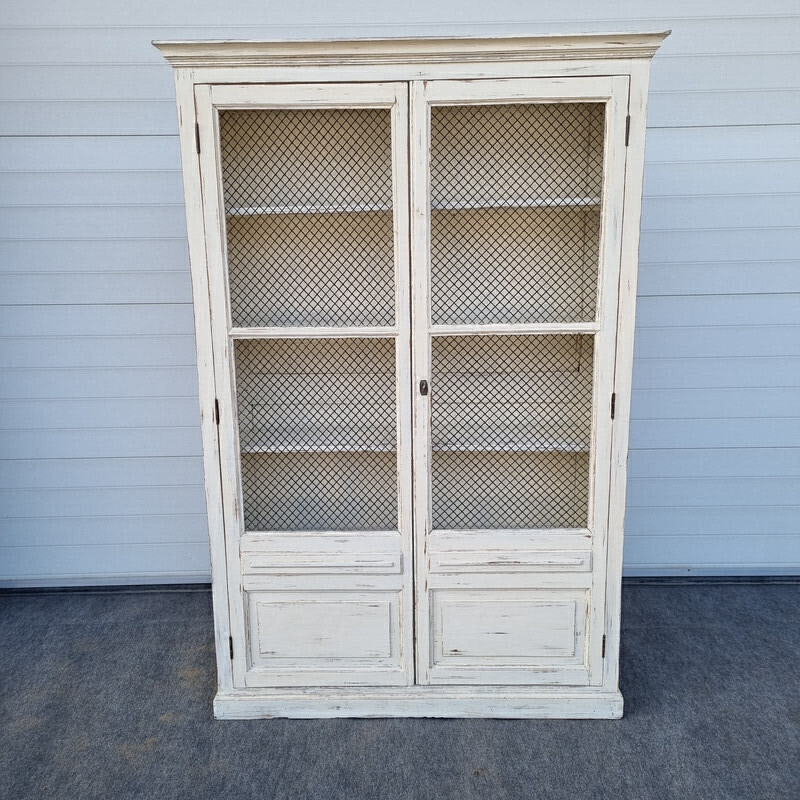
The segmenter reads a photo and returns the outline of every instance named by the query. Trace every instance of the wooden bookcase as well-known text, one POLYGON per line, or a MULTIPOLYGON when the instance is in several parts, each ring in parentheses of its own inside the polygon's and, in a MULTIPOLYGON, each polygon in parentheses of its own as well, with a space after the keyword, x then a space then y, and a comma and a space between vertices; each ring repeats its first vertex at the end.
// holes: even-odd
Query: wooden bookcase
POLYGON ((621 557, 635 284, 649 60, 666 34, 308 42, 156 42, 175 68, 195 308, 219 677, 215 711, 219 717, 312 716, 619 717, 618 664, 621 557))

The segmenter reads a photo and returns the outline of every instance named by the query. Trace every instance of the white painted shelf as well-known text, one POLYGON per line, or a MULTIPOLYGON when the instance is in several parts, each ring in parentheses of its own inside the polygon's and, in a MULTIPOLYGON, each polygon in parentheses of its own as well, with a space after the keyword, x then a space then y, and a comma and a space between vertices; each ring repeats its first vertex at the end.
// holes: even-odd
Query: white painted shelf
MULTIPOLYGON (((494 203, 461 201, 449 203, 438 203, 431 206, 431 211, 477 211, 542 209, 566 207, 598 207, 601 201, 600 196, 585 196, 579 197, 516 199, 494 203)), ((335 207, 327 205, 276 205, 228 207, 225 216, 232 217, 287 215, 305 215, 378 213, 391 213, 393 209, 388 205, 352 205, 335 207)))
MULTIPOLYGON (((431 452, 472 453, 588 453, 590 449, 589 444, 578 440, 508 437, 503 441, 482 442, 478 440, 460 441, 432 442, 431 452)), ((265 440, 260 442, 247 442, 242 445, 240 452, 245 455, 288 453, 373 453, 396 452, 396 446, 387 444, 376 444, 364 443, 342 444, 334 439, 321 439, 313 442, 305 441, 301 444, 290 441, 265 440)))

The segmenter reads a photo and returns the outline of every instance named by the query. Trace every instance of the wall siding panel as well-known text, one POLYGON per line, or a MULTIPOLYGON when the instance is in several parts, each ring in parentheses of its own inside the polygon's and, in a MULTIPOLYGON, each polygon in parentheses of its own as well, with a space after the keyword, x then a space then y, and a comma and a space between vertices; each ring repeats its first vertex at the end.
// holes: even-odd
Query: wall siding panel
POLYGON ((172 72, 149 41, 156 38, 270 38, 528 33, 674 29, 652 64, 632 420, 625 570, 627 574, 800 574, 800 192, 800 91, 800 17, 790 0, 766 0, 755 12, 750 1, 670 0, 664 3, 623 0, 605 8, 582 0, 565 9, 545 2, 446 0, 406 8, 349 0, 330 8, 316 0, 273 6, 250 0, 229 3, 83 0, 64 5, 36 0, 7 8, 0 29, 0 50, 5 79, 0 86, 0 355, 0 505, 0 583, 23 586, 208 580, 208 568, 191 299, 172 72))

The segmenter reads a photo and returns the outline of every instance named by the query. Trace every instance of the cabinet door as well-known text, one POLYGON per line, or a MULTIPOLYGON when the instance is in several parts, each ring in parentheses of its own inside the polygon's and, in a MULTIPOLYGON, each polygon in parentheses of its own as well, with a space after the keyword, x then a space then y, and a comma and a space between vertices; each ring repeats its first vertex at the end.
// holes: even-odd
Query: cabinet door
POLYGON ((414 84, 411 97, 412 143, 414 378, 428 383, 415 399, 415 506, 418 582, 418 673, 421 683, 599 683, 604 607, 610 452, 610 415, 617 307, 627 92, 627 78, 573 78, 560 80, 446 81, 414 84))
POLYGON ((407 86, 402 84, 238 86, 198 87, 196 97, 201 128, 214 130, 214 146, 201 152, 217 396, 222 410, 219 431, 235 686, 403 684, 413 681, 410 509, 411 497, 407 157, 407 86))

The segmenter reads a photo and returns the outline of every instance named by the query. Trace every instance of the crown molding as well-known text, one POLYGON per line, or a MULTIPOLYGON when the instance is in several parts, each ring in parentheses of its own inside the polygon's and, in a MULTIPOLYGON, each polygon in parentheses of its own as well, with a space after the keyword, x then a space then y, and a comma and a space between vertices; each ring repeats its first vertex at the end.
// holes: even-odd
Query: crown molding
POLYGON ((221 40, 197 41, 153 41, 157 48, 174 68, 307 66, 391 64, 412 62, 424 64, 457 62, 498 61, 585 60, 651 58, 670 31, 663 32, 529 36, 474 37, 430 37, 334 40, 233 41, 221 40))

